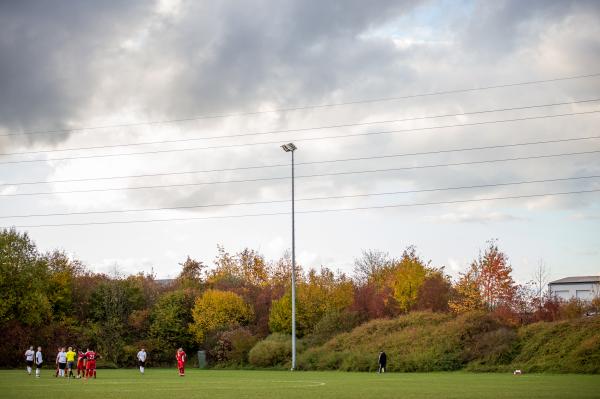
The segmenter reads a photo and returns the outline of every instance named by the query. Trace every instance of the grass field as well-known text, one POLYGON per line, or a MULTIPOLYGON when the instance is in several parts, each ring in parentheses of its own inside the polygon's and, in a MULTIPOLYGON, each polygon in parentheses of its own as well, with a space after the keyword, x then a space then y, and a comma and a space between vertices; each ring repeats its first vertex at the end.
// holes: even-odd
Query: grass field
POLYGON ((55 378, 51 370, 45 369, 41 378, 37 379, 23 371, 0 371, 0 398, 53 398, 79 397, 87 399, 134 398, 158 399, 197 398, 304 398, 379 398, 409 399, 414 398, 529 398, 600 398, 600 375, 553 375, 535 374, 516 376, 509 374, 481 374, 457 372, 451 373, 390 373, 379 375, 374 373, 317 372, 204 370, 190 369, 185 377, 179 377, 175 369, 148 369, 143 377, 135 370, 98 370, 98 379, 86 381, 55 378))

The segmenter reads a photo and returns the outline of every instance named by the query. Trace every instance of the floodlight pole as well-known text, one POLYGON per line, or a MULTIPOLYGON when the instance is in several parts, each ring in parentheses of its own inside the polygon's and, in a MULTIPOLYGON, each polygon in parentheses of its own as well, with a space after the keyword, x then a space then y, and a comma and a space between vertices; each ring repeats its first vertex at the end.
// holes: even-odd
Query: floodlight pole
POLYGON ((295 263, 295 195, 294 166, 294 151, 291 151, 292 161, 292 277, 291 275, 292 281, 292 363, 291 370, 293 371, 296 367, 296 312, 295 299, 296 289, 295 274, 296 270, 295 263))
POLYGON ((296 274, 295 255, 295 191, 294 168, 294 152, 297 148, 292 142, 281 146, 285 152, 291 152, 292 160, 292 237, 292 263, 291 278, 292 320, 292 360, 291 371, 295 370, 296 366, 296 299, 296 279, 295 272, 296 274))

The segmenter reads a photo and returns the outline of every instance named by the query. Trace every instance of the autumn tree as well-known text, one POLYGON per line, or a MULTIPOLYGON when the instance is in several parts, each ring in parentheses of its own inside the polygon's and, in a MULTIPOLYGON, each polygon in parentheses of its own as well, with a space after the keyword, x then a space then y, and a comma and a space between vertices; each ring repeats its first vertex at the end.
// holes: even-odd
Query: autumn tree
POLYGON ((375 283, 368 283, 355 286, 354 290, 353 301, 349 308, 350 311, 356 312, 365 320, 388 317, 395 317, 398 313, 398 306, 392 294, 393 292, 389 286, 378 287, 375 283))
POLYGON ((267 284, 269 279, 269 269, 264 257, 255 251, 247 248, 234 255, 229 254, 220 244, 218 247, 218 254, 214 262, 216 267, 208 274, 208 282, 213 285, 219 285, 232 287, 249 286, 259 287, 267 284))
POLYGON ((510 304, 516 292, 516 285, 511 276, 512 269, 508 262, 507 256, 499 250, 495 241, 489 241, 486 250, 471 264, 471 268, 474 272, 484 305, 489 309, 492 310, 502 304, 510 304))
POLYGON ((416 252, 416 248, 410 245, 403 253, 391 274, 391 286, 393 290, 393 295, 397 303, 399 310, 403 312, 408 312, 416 303, 420 289, 424 282, 429 272, 427 264, 420 259, 416 252))
MULTIPOLYGON (((318 274, 313 268, 308 272, 307 276, 297 280, 296 299, 297 332, 299 337, 311 331, 323 316, 330 312, 338 312, 348 307, 352 303, 354 287, 352 281, 343 274, 336 274, 327 268, 322 268, 318 274)), ((291 333, 291 293, 288 289, 284 296, 272 303, 269 321, 269 325, 272 332, 291 333)))
POLYGON ((393 289, 390 284, 393 271, 397 261, 392 258, 388 253, 376 250, 363 250, 360 257, 354 260, 354 276, 356 283, 354 289, 353 302, 349 309, 358 313, 365 320, 386 317, 392 317, 398 314, 398 309, 397 302, 393 295, 393 289))
POLYGON ((254 333, 264 334, 268 333, 268 320, 271 301, 278 296, 271 283, 270 265, 266 262, 263 256, 256 251, 246 248, 234 254, 228 253, 222 246, 218 246, 218 253, 214 263, 216 267, 207 274, 207 284, 209 288, 234 292, 242 297, 252 308, 255 314, 255 323, 250 327, 254 333))
POLYGON ((462 275, 459 281, 455 287, 458 297, 451 305, 452 311, 459 312, 478 309, 482 307, 488 310, 494 310, 502 306, 506 308, 512 308, 516 293, 518 288, 511 276, 512 269, 508 262, 507 256, 499 250, 495 240, 490 240, 484 252, 479 254, 478 258, 472 262, 468 271, 462 275))
POLYGON ((396 261, 386 252, 375 250, 363 250, 360 257, 354 260, 354 277, 360 284, 375 283, 376 286, 382 286, 385 282, 388 276, 392 270, 396 261))
POLYGON ((203 262, 192 259, 189 255, 186 259, 183 263, 179 263, 182 268, 180 273, 177 277, 175 281, 178 288, 182 289, 186 289, 191 288, 199 291, 203 282, 203 274, 206 267, 203 262))
POLYGON ((250 306, 244 302, 243 298, 233 292, 209 289, 196 299, 192 314, 193 321, 189 327, 199 345, 204 342, 208 334, 226 330, 238 326, 243 326, 249 324, 254 318, 254 313, 250 306))
POLYGON ((477 276, 473 270, 469 270, 466 272, 460 274, 460 278, 454 287, 455 293, 455 298, 451 299, 449 303, 449 307, 452 312, 459 314, 482 309, 483 307, 483 303, 477 280, 477 276))
POLYGON ((429 310, 435 312, 445 312, 449 310, 449 304, 452 294, 452 286, 449 275, 444 274, 443 268, 438 270, 430 270, 423 283, 419 289, 416 302, 414 308, 416 310, 429 310))

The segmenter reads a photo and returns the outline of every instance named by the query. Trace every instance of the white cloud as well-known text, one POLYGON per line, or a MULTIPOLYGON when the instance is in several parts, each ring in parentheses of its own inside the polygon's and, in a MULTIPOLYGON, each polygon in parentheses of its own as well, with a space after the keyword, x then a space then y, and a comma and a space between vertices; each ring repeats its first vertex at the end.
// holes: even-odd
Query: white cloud
POLYGON ((430 223, 491 223, 496 222, 519 221, 523 221, 523 218, 508 214, 497 212, 481 213, 477 214, 471 213, 457 213, 452 212, 439 215, 431 216, 426 216, 424 219, 430 223))

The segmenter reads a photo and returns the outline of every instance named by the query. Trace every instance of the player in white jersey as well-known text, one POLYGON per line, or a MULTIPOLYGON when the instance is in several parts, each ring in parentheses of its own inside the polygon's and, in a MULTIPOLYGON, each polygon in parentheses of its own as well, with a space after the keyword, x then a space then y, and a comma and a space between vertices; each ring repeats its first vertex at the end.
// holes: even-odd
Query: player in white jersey
POLYGON ((31 374, 34 361, 35 353, 33 350, 33 346, 30 346, 28 350, 24 354, 27 366, 27 371, 30 376, 31 374))
POLYGON ((65 372, 67 361, 67 356, 65 351, 63 350, 66 348, 61 348, 57 355, 57 357, 56 361, 59 369, 60 377, 65 377, 65 372))
POLYGON ((38 346, 37 351, 35 354, 36 372, 36 377, 39 378, 40 376, 40 371, 42 366, 43 360, 42 351, 41 353, 42 348, 38 346))
POLYGON ((144 348, 141 348, 139 352, 137 354, 138 363, 140 371, 142 375, 144 374, 146 357, 147 357, 147 353, 146 353, 144 348))

